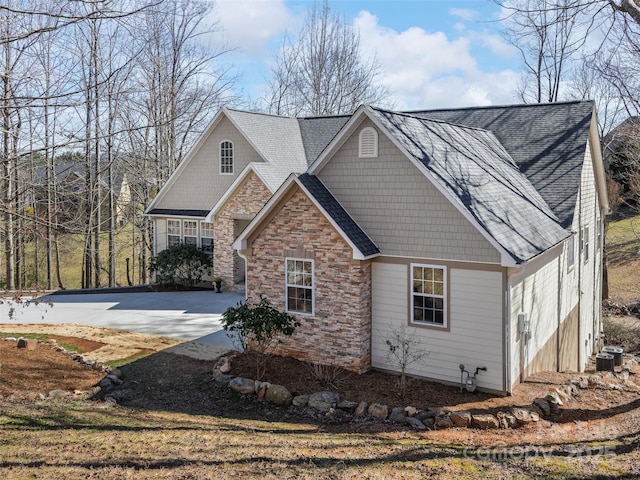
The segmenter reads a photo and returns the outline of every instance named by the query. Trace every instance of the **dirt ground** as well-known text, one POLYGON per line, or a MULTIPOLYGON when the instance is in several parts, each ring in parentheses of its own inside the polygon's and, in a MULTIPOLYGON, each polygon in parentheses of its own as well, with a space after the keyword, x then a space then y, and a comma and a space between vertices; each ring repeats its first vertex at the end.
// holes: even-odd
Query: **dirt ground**
MULTIPOLYGON (((90 327, 51 325, 3 326, 0 331, 13 327, 13 331, 32 332, 37 331, 57 335, 56 340, 74 344, 84 351, 83 356, 102 362, 120 354, 120 359, 135 352, 150 351, 156 352, 122 367, 124 382, 119 402, 122 406, 203 415, 216 415, 279 421, 316 422, 340 431, 406 431, 408 427, 384 423, 355 423, 341 424, 320 416, 309 418, 306 412, 278 408, 253 398, 245 398, 216 386, 211 373, 219 351, 207 351, 206 347, 109 329, 90 327)), ((319 383, 311 373, 306 363, 275 356, 268 364, 263 380, 281 384, 294 393, 311 393, 324 390, 338 391, 341 399, 382 403, 391 406, 440 407, 491 413, 514 406, 528 406, 535 397, 544 397, 552 386, 560 385, 580 375, 573 373, 551 373, 537 374, 518 387, 510 397, 498 397, 483 393, 468 394, 456 386, 447 386, 413 378, 404 399, 398 395, 398 376, 372 371, 364 375, 346 374, 337 375, 332 385, 319 383)), ((565 442, 578 442, 635 437, 640 431, 640 396, 636 382, 640 385, 640 369, 635 365, 627 382, 613 377, 605 378, 605 384, 616 388, 592 388, 579 391, 575 398, 561 408, 561 415, 552 422, 545 420, 517 430, 488 432, 468 429, 455 429, 424 433, 439 441, 473 445, 518 444, 538 445, 565 442)), ((0 341, 0 402, 30 400, 56 389, 68 391, 71 396, 93 391, 105 374, 83 365, 47 344, 39 344, 36 349, 18 349, 15 341, 0 341)), ((252 378, 256 377, 255 358, 251 355, 238 355, 233 361, 232 374, 252 378)), ((101 400, 101 394, 91 397, 96 401, 101 400)))

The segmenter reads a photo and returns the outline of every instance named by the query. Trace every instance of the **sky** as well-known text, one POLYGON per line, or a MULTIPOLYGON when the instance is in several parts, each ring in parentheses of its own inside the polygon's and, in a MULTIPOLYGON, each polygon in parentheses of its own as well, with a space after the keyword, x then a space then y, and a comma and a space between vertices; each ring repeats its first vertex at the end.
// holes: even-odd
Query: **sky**
MULTIPOLYGON (((359 31, 363 56, 375 55, 380 67, 380 81, 390 90, 392 107, 403 110, 509 104, 518 102, 515 92, 520 77, 521 61, 517 50, 500 36, 500 9, 490 0, 330 0, 330 7, 359 31)), ((211 41, 223 41, 233 51, 224 57, 238 76, 236 92, 249 104, 261 97, 284 34, 296 35, 304 21, 305 12, 313 5, 312 0, 217 0, 214 15, 218 22, 218 29, 211 41)))

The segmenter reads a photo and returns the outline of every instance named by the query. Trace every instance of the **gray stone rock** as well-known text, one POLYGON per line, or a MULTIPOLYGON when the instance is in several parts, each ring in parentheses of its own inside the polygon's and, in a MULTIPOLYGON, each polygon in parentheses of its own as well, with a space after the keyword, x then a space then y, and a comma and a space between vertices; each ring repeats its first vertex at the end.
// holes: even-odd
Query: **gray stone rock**
POLYGON ((233 390, 241 394, 245 394, 246 395, 255 393, 255 385, 254 380, 240 377, 234 377, 229 383, 229 387, 233 390))
POLYGON ((550 404, 552 403, 558 405, 556 406, 560 406, 564 405, 564 402, 560 395, 559 395, 557 391, 552 391, 543 398, 550 404))
POLYGON ((514 415, 510 413, 502 412, 498 412, 497 416, 500 423, 500 427, 506 429, 511 429, 516 428, 519 426, 517 421, 514 415))
POLYGON ((26 338, 20 337, 17 341, 17 348, 27 348, 28 344, 28 340, 26 338))
POLYGON ((216 377, 215 378, 215 382, 222 385, 226 386, 230 386, 229 385, 231 381, 234 377, 233 375, 228 375, 222 374, 216 377))
MULTIPOLYGON (((433 427, 435 424, 435 418, 431 417, 427 417, 422 420, 418 420, 420 421, 427 427, 433 427)), ((416 417, 415 417, 416 419, 418 418, 416 417)))
POLYGON ((276 405, 281 406, 287 406, 291 405, 293 398, 291 394, 284 386, 278 385, 269 385, 266 391, 265 399, 270 402, 276 405))
POLYGON ((468 427, 471 423, 472 417, 470 412, 465 411, 461 411, 455 412, 456 411, 449 413, 449 416, 454 425, 458 427, 468 427))
POLYGON ((358 403, 353 401, 345 400, 338 402, 337 408, 341 410, 350 413, 356 412, 355 411, 358 406, 358 403))
POLYGON ((533 405, 538 408, 541 412, 543 416, 547 417, 550 416, 551 412, 550 406, 548 401, 542 398, 535 398, 533 401, 533 405))
POLYGON ((355 413, 356 417, 361 417, 365 416, 368 412, 368 403, 363 401, 361 402, 360 402, 356 408, 355 413))
POLYGON ((405 422, 413 428, 417 430, 424 430, 427 428, 424 423, 423 423, 415 417, 408 416, 405 418, 405 422))
POLYGON ((428 418, 434 418, 439 415, 438 414, 438 409, 436 408, 432 407, 419 412, 416 414, 416 418, 423 422, 424 424, 424 420, 428 418))
POLYGON ((415 417, 417 415, 418 411, 415 407, 409 406, 408 406, 404 409, 407 414, 407 416, 411 417, 415 417))
POLYGON ((490 414, 482 414, 478 415, 472 415, 472 423, 479 428, 484 430, 491 429, 495 429, 499 428, 499 423, 498 419, 494 416, 490 414))
POLYGON ((588 383, 589 387, 593 387, 598 386, 603 383, 601 375, 597 375, 593 374, 588 377, 588 383))
POLYGON ((302 408, 306 407, 308 404, 309 395, 299 395, 295 397, 292 400, 293 405, 297 407, 302 408))
POLYGON ((401 424, 406 423, 407 414, 404 409, 403 407, 394 407, 391 411, 387 418, 390 422, 397 423, 401 424))
POLYGON ((316 409, 322 412, 327 412, 331 409, 336 407, 339 402, 339 397, 337 393, 333 392, 323 391, 325 392, 317 392, 310 395, 308 402, 308 406, 316 409))
POLYGON ((454 424, 449 416, 450 415, 438 415, 434 420, 434 426, 437 428, 442 429, 451 428, 455 425, 454 424))
POLYGON ((109 389, 113 387, 113 384, 109 378, 105 377, 99 382, 99 386, 104 389, 109 389))
POLYGON ((389 414, 388 407, 385 405, 377 403, 372 403, 368 408, 368 413, 374 417, 382 420, 386 420, 389 414))
POLYGON ((112 374, 108 374, 106 378, 110 380, 114 385, 120 385, 124 382, 120 378, 112 374))

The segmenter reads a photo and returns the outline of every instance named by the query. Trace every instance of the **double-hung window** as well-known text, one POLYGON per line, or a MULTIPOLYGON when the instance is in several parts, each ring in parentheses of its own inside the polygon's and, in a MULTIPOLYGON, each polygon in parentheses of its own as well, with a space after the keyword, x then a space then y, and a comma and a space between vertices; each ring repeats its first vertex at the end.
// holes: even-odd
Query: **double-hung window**
POLYGON ((193 220, 184 220, 183 227, 184 231, 183 233, 184 243, 187 245, 197 246, 197 242, 198 236, 197 228, 198 222, 193 220))
POLYGON ((220 174, 234 174, 234 152, 233 143, 230 141, 224 141, 220 143, 220 174))
POLYGON ((206 222, 201 222, 200 226, 201 238, 201 250, 209 255, 213 255, 214 241, 213 224, 206 222))
POLYGON ((167 222, 167 247, 169 248, 181 242, 181 220, 173 220, 169 219, 167 222))
POLYGON ((286 308, 287 312, 312 315, 314 311, 313 261, 300 259, 286 259, 286 308))
POLYGON ((446 284, 447 276, 446 267, 442 266, 430 265, 412 264, 412 303, 411 322, 417 324, 441 327, 447 327, 447 291, 446 284))

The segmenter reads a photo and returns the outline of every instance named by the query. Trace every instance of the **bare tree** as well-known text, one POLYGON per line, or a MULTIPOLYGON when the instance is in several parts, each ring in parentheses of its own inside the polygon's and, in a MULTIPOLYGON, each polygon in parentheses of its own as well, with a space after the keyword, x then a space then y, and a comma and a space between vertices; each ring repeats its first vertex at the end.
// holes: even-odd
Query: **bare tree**
POLYGON ((269 91, 266 100, 267 108, 271 113, 295 116, 302 114, 325 115, 351 113, 361 104, 380 103, 387 97, 387 91, 378 81, 379 68, 376 59, 366 59, 361 50, 359 34, 345 19, 331 12, 328 0, 324 0, 320 8, 316 3, 308 14, 306 21, 295 41, 286 35, 272 74, 269 91))

